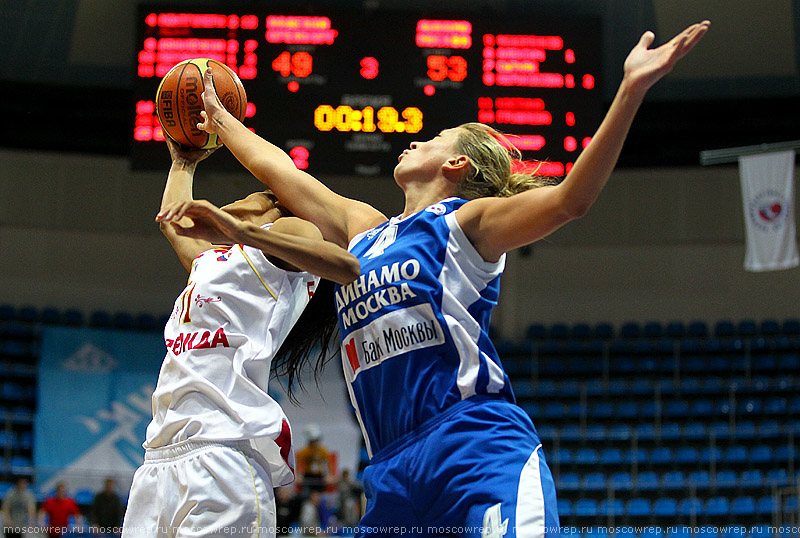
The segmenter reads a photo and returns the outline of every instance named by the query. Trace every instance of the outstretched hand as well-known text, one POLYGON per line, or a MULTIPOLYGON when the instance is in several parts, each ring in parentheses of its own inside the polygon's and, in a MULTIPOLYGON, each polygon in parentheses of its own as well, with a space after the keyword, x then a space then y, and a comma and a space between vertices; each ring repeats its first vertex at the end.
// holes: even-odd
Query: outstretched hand
POLYGON ((191 164, 195 164, 205 159, 218 149, 219 146, 214 148, 209 149, 189 148, 181 145, 167 136, 165 136, 169 151, 173 162, 178 162, 182 161, 191 164))
POLYGON ((156 217, 156 222, 168 222, 178 235, 191 238, 205 240, 215 244, 230 244, 235 242, 236 233, 241 225, 241 221, 205 200, 191 200, 171 204, 163 208, 156 217))
POLYGON ((629 54, 624 64, 625 78, 631 83, 634 88, 645 91, 671 71, 675 64, 690 51, 698 43, 708 30, 710 26, 710 21, 705 20, 689 27, 668 42, 654 49, 649 48, 655 38, 654 32, 649 31, 645 32, 639 42, 629 54))
POLYGON ((213 75, 212 71, 209 67, 204 74, 204 90, 202 94, 204 109, 200 113, 204 121, 197 123, 198 128, 212 134, 217 132, 216 127, 216 122, 220 120, 221 115, 227 112, 216 93, 213 80, 213 75))

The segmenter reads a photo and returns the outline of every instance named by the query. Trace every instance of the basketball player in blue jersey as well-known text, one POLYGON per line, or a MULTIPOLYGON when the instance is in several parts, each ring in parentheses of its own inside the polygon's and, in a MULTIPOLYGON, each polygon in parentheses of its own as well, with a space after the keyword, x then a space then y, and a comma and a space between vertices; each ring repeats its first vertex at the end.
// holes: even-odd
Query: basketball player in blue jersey
MULTIPOLYGON (((283 151, 252 133, 225 111, 211 89, 206 91, 204 121, 199 127, 217 133, 234 155, 295 214, 316 224, 326 239, 348 247, 361 263, 361 278, 337 289, 335 298, 342 338, 343 369, 371 459, 364 476, 368 504, 361 525, 362 536, 418 535, 423 536, 546 537, 559 535, 555 490, 538 435, 529 417, 516 405, 511 387, 488 335, 490 313, 498 298, 500 277, 507 251, 535 242, 588 211, 609 178, 636 113, 648 89, 698 43, 711 25, 707 20, 691 26, 663 46, 650 49, 655 34, 647 31, 625 61, 623 81, 600 127, 563 182, 551 185, 534 177, 512 173, 512 154, 501 143, 502 135, 488 126, 472 123, 444 130, 432 140, 414 143, 400 155, 393 176, 406 195, 403 214, 389 219, 368 204, 339 196, 296 167, 283 151)), ((209 71, 205 88, 214 88, 209 71)))

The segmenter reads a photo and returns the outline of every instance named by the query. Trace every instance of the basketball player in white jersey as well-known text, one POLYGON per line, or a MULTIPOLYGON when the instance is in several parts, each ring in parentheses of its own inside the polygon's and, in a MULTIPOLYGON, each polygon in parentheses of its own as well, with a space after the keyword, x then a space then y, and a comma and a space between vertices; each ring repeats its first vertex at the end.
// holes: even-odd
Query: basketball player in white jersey
MULTIPOLYGON (((275 511, 273 488, 289 484, 294 478, 294 455, 289 424, 279 405, 267 394, 271 360, 280 354, 280 368, 292 379, 316 343, 325 351, 336 324, 331 295, 311 301, 334 314, 326 319, 317 315, 300 319, 321 278, 340 283, 351 282, 359 273, 359 263, 348 251, 324 241, 318 229, 309 222, 290 216, 281 218, 281 210, 270 192, 257 192, 220 210, 207 202, 192 200, 193 170, 211 151, 181 149, 168 141, 172 162, 157 220, 183 265, 190 271, 188 284, 177 300, 164 332, 167 351, 152 399, 153 418, 146 431, 144 463, 134 475, 122 537, 275 536, 275 511), (200 230, 211 228, 218 231, 204 240, 196 238, 200 230), (268 229, 255 243, 246 239, 261 229, 268 229), (297 322, 297 337, 286 338, 297 322)), ((317 368, 325 361, 324 353, 318 356, 317 368)))

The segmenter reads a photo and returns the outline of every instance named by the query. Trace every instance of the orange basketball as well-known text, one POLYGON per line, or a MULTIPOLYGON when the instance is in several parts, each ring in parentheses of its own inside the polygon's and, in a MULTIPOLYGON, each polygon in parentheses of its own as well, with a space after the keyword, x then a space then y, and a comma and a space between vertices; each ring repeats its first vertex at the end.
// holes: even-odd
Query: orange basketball
POLYGON ((183 61, 174 66, 164 77, 158 87, 156 98, 156 112, 165 134, 183 146, 205 149, 209 149, 221 145, 216 134, 210 134, 198 128, 197 124, 203 121, 200 113, 203 109, 202 94, 204 87, 203 75, 209 66, 212 70, 215 90, 224 107, 240 121, 244 120, 247 101, 246 92, 237 74, 224 64, 212 59, 198 58, 183 61))

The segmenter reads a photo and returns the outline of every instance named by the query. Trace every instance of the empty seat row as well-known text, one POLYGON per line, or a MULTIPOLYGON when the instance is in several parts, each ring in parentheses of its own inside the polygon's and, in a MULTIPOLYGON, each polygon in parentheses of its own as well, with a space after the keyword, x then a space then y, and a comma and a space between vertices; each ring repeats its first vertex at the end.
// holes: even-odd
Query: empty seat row
MULTIPOLYGON (((740 442, 769 442, 773 444, 777 440, 787 439, 792 435, 800 435, 800 418, 780 422, 773 419, 756 421, 738 421, 733 424, 729 421, 700 422, 692 421, 681 424, 676 422, 664 422, 659 425, 652 422, 643 422, 632 425, 625 423, 614 423, 607 426, 598 422, 582 427, 577 423, 570 423, 559 427, 546 423, 536 426, 541 439, 550 443, 557 441, 563 444, 577 442, 603 442, 608 445, 618 441, 628 444, 635 439, 640 442, 663 441, 670 442, 683 440, 690 441, 715 439, 720 444, 731 441, 740 442)), ((524 410, 528 404, 522 404, 524 410)))
POLYGON ((542 323, 531 323, 526 330, 526 338, 533 340, 551 338, 555 339, 572 338, 595 338, 610 339, 618 336, 622 338, 658 338, 662 337, 681 338, 686 336, 703 338, 710 336, 724 337, 739 336, 744 337, 786 335, 800 335, 800 319, 788 318, 781 321, 774 319, 766 319, 758 321, 752 319, 732 320, 720 320, 712 324, 699 320, 687 322, 677 320, 664 323, 657 321, 640 322, 630 321, 622 323, 617 331, 610 322, 600 322, 593 325, 586 322, 577 322, 573 324, 561 323, 554 323, 548 326, 542 323))
POLYGON ((636 464, 658 466, 668 466, 672 465, 683 466, 716 464, 733 466, 783 464, 800 460, 800 451, 796 450, 793 444, 787 443, 773 448, 767 445, 759 445, 749 448, 738 444, 724 448, 707 446, 699 449, 693 446, 682 446, 674 448, 669 446, 656 446, 651 449, 640 448, 632 449, 622 449, 611 447, 600 449, 585 447, 574 449, 560 447, 553 450, 551 459, 555 465, 625 465, 636 464))
POLYGON ((757 498, 752 496, 736 497, 732 499, 722 496, 717 496, 704 499, 696 497, 679 499, 669 498, 661 498, 654 501, 641 497, 624 501, 620 499, 602 499, 582 498, 574 501, 564 498, 558 499, 558 510, 561 517, 569 516, 586 517, 611 516, 637 518, 670 518, 679 517, 688 518, 693 517, 726 518, 730 516, 770 516, 776 509, 788 512, 797 509, 797 497, 788 498, 781 506, 772 495, 765 495, 757 498))
POLYGON ((583 474, 572 472, 562 472, 556 480, 557 488, 567 498, 572 491, 586 492, 591 491, 600 491, 605 492, 610 490, 648 492, 662 492, 693 489, 699 493, 708 491, 729 490, 757 490, 768 491, 773 487, 783 487, 791 482, 786 468, 775 468, 765 471, 758 469, 750 469, 739 472, 732 470, 723 470, 712 473, 706 470, 698 470, 688 473, 675 470, 659 473, 652 471, 645 471, 636 473, 622 472, 605 473, 593 471, 583 474))

